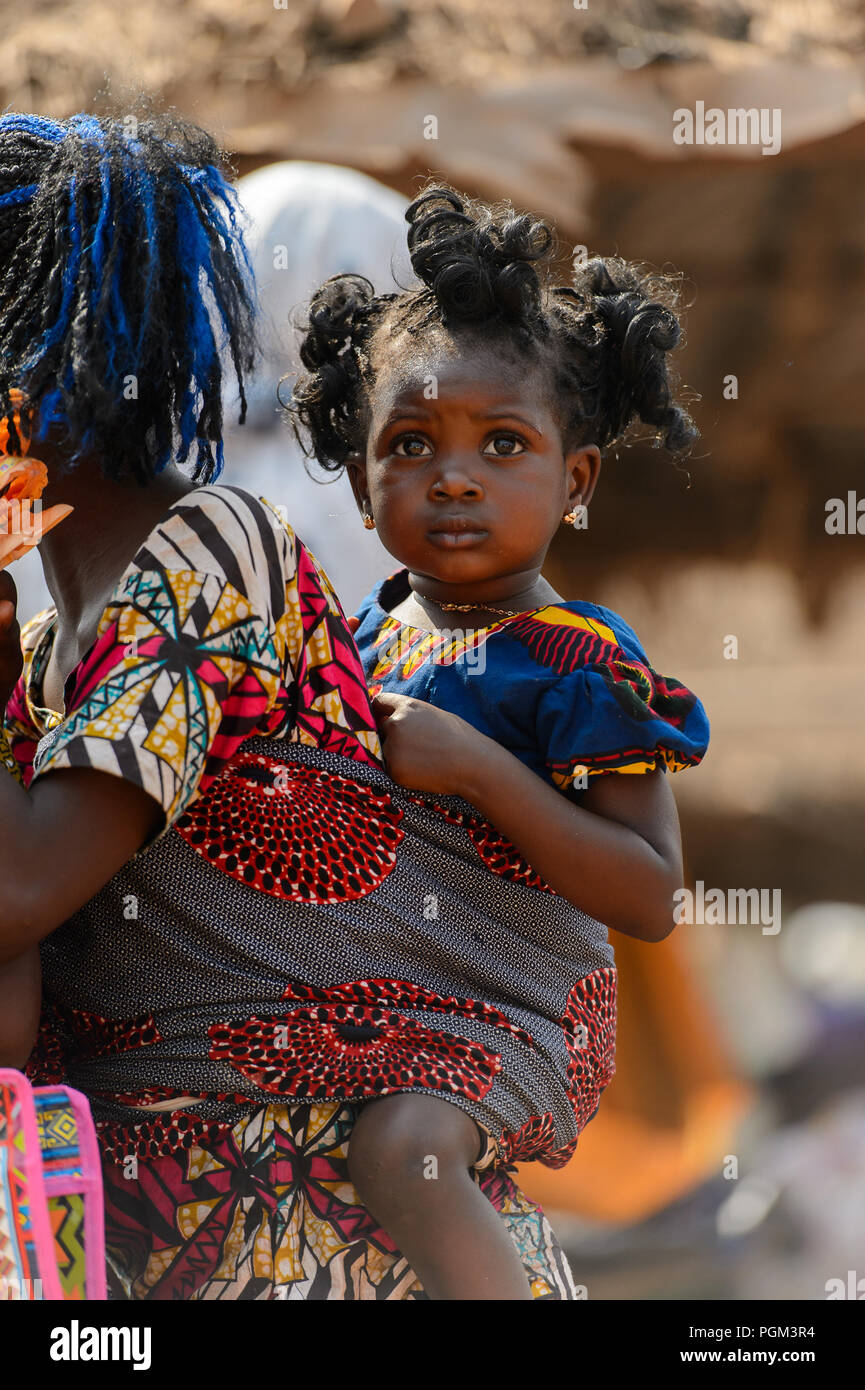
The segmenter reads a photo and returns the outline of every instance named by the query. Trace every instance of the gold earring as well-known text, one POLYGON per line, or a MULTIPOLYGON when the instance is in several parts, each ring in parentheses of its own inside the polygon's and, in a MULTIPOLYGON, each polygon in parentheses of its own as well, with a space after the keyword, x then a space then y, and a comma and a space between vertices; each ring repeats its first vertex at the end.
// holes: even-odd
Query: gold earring
POLYGON ((565 524, 574 525, 576 520, 576 511, 573 510, 568 513, 564 514, 562 519, 565 524))
POLYGON ((371 514, 366 510, 366 506, 364 506, 362 517, 364 527, 369 530, 375 529, 375 521, 371 514))

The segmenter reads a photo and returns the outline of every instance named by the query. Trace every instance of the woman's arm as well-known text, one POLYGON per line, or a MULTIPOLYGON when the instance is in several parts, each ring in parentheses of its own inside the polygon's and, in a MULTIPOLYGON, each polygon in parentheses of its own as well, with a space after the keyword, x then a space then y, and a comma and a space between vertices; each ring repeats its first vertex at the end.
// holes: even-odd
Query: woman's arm
MULTIPOLYGON (((0 1065, 22 1070, 33 1047, 37 1034, 41 1003, 41 967, 38 949, 35 945, 25 953, 0 968, 0 1065)), ((0 577, 0 729, 1 733, 8 699, 19 678, 23 665, 19 626, 16 615, 17 589, 9 573, 1 572, 0 577)), ((0 767, 0 776, 7 780, 7 773, 0 767)), ((0 752, 5 754, 8 750, 0 745, 0 752)))
MULTIPOLYGON (((5 767, 0 766, 0 1048, 4 1055, 29 1055, 38 1022, 40 986, 38 942, 61 924, 115 874, 165 818, 162 809, 152 797, 134 784, 95 769, 76 768, 45 775, 28 793, 5 767)), ((16 619, 17 588, 7 571, 0 572, 0 723, 23 666, 19 624, 16 619)))
POLYGON ((596 777, 579 807, 549 785, 506 750, 455 715, 402 695, 382 694, 375 701, 388 769, 396 781, 419 790, 459 795, 471 803, 506 836, 553 889, 588 914, 620 932, 649 942, 664 939, 674 928, 674 894, 682 882, 681 845, 675 803, 663 772, 596 777))
POLYGON ((14 960, 0 967, 0 1066, 23 1070, 35 1042, 38 1030, 41 1002, 41 971, 38 947, 33 947, 14 960))
POLYGON ((43 774, 28 792, 0 768, 0 967, 12 961, 60 926, 101 888, 164 823, 165 812, 152 796, 130 781, 92 768, 70 768, 43 774))
MULTIPOLYGON (((319 641, 319 630, 302 614, 299 593, 317 585, 324 606, 338 625, 341 612, 313 558, 269 505, 238 490, 201 488, 182 498, 152 533, 112 597, 90 655, 78 668, 73 713, 62 723, 44 765, 25 790, 0 766, 0 967, 60 927, 198 795, 294 685, 296 670, 306 669, 305 644, 319 641), (173 602, 145 602, 142 593, 174 595, 173 602), (290 594, 293 622, 282 624, 290 594)), ((7 640, 7 686, 21 671, 20 645, 7 640)), ((351 729, 365 691, 360 661, 356 660, 356 701, 351 729)), ((0 608, 0 698, 3 692, 3 612, 0 608)), ((367 746, 374 744, 374 722, 370 713, 367 746)))

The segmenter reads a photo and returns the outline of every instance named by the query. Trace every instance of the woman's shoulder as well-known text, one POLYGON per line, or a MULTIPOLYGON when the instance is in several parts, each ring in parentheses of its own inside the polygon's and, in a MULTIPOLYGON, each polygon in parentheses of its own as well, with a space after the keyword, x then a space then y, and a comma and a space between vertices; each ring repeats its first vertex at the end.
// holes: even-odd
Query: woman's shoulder
POLYGON ((296 573, 301 545, 282 510, 267 499, 237 486, 225 484, 208 484, 192 488, 173 504, 164 517, 158 522, 134 556, 125 575, 126 588, 140 572, 161 571, 174 587, 180 572, 213 576, 248 600, 262 603, 275 615, 283 613, 286 584, 296 573))
POLYGON ((260 548, 271 549, 274 539, 284 537, 294 543, 297 539, 283 507, 272 504, 267 498, 235 485, 215 483, 193 487, 175 502, 162 520, 155 526, 147 543, 150 548, 161 545, 162 557, 172 567, 196 568, 202 572, 218 570, 232 554, 241 562, 260 548), (179 551, 176 547, 176 534, 179 530, 185 532, 186 546, 179 551))

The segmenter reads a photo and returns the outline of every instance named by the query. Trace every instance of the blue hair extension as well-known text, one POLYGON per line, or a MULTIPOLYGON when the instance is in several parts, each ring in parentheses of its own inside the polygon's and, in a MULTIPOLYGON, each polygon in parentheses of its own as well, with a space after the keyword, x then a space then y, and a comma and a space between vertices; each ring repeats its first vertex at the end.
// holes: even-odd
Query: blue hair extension
POLYGON ((38 189, 37 183, 13 189, 0 197, 0 206, 7 206, 25 202, 32 198, 38 189))
MULTIPOLYGON (((219 169, 214 165, 208 165, 203 168, 191 170, 190 181, 195 185, 203 185, 213 197, 220 199, 225 205, 229 217, 232 233, 243 234, 238 218, 238 212, 242 209, 236 190, 227 182, 219 169)), ((253 275, 252 263, 245 243, 241 238, 239 245, 250 275, 253 275)))
MULTIPOLYGON (((143 147, 138 139, 130 138, 129 143, 130 158, 127 173, 129 200, 136 200, 143 218, 145 233, 144 243, 147 249, 148 261, 146 280, 143 295, 144 304, 149 305, 151 291, 159 269, 159 245, 157 236, 153 189, 143 156, 143 147)), ((147 325, 147 316, 143 313, 135 345, 135 360, 139 357, 147 325)))
MULTIPOLYGON (((80 114, 70 118, 69 127, 78 133, 82 141, 91 141, 99 152, 99 174, 100 204, 95 227, 89 241, 82 248, 82 254, 89 258, 90 301, 81 307, 81 319, 91 318, 108 306, 104 339, 106 351, 106 385, 116 377, 115 359, 119 349, 128 358, 128 327, 119 288, 117 274, 107 277, 105 240, 115 212, 111 175, 111 159, 107 150, 105 133, 96 117, 80 114)), ((120 239, 115 239, 114 258, 119 258, 120 239)), ((83 343, 84 329, 78 328, 77 343, 83 343)), ((86 435, 81 443, 90 443, 86 435)))
POLYGON ((42 340, 34 344, 30 355, 24 364, 25 370, 35 364, 50 346, 60 341, 69 328, 69 315, 73 294, 76 288, 81 258, 81 231, 77 220, 75 206, 76 184, 76 176, 73 174, 69 187, 68 225, 70 248, 69 258, 65 267, 62 280, 63 290, 61 305, 54 326, 47 330, 42 340))
POLYGON ((101 127, 95 118, 75 116, 70 119, 70 127, 78 130, 83 138, 91 138, 100 151, 100 179, 101 203, 97 221, 89 247, 89 251, 92 269, 95 279, 100 280, 103 272, 104 254, 103 243, 111 209, 110 161, 105 151, 105 140, 101 127))
POLYGON ((0 133, 17 132, 44 140, 59 142, 66 138, 66 128, 62 123, 34 114, 7 112, 0 116, 0 133))
MULTIPOLYGON (((236 307, 236 293, 227 301, 219 292, 210 239, 202 232, 202 223, 209 219, 211 227, 224 246, 234 246, 239 253, 239 270, 244 292, 258 311, 257 291, 250 257, 238 219, 240 205, 236 193, 214 164, 200 168, 183 167, 182 171, 188 188, 178 204, 185 226, 192 231, 186 244, 190 275, 196 267, 199 286, 194 295, 195 303, 194 318, 199 328, 193 338, 197 348, 196 380, 203 381, 216 368, 219 354, 231 340, 230 330, 236 307), (210 312, 201 292, 201 278, 209 289, 222 331, 222 343, 217 347, 210 312)), ((190 442, 188 436, 195 402, 186 396, 180 458, 184 460, 190 442)), ((232 352, 241 395, 241 420, 245 417, 246 402, 236 354, 232 352)), ((216 442, 216 478, 221 473, 223 465, 223 448, 221 434, 216 442)), ((183 240, 180 214, 178 220, 179 241, 183 240)))
POLYGON ((96 457, 105 472, 146 482, 172 461, 194 463, 193 481, 208 481, 222 469, 222 383, 229 356, 239 385, 242 422, 246 407, 244 380, 254 361, 257 296, 236 193, 218 167, 219 151, 209 134, 171 113, 139 120, 133 137, 122 120, 80 113, 61 123, 16 112, 0 117, 0 292, 0 411, 8 404, 8 388, 21 385, 33 403, 35 440, 58 432, 64 466, 73 466, 85 455, 96 457))
POLYGON ((199 436, 197 411, 200 387, 208 378, 217 350, 210 317, 201 292, 201 275, 209 263, 210 249, 206 234, 197 215, 197 209, 189 190, 178 180, 177 199, 177 236, 176 253, 183 286, 190 329, 187 340, 190 382, 184 394, 179 423, 179 461, 185 461, 192 443, 199 436))
MULTIPOLYGON (((259 309, 258 293, 250 256, 237 215, 240 205, 236 192, 226 182, 216 166, 209 166, 205 169, 195 170, 189 179, 190 183, 197 188, 203 187, 208 195, 213 224, 218 235, 225 245, 236 244, 241 252, 248 293, 259 309), (220 208, 220 202, 224 207, 228 219, 220 208)), ((229 324, 229 306, 220 301, 214 279, 214 270, 212 259, 208 254, 201 265, 215 298, 216 305, 222 321, 223 330, 227 332, 229 324)))

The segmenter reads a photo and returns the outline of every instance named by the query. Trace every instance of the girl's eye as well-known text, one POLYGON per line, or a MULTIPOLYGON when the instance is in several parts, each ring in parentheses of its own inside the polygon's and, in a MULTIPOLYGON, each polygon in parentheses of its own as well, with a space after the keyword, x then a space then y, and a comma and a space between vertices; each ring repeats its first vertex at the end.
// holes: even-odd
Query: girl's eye
POLYGON ((431 451, 429 444, 422 436, 403 435, 395 441, 392 452, 399 456, 416 459, 427 456, 431 451))
POLYGON ((524 452, 524 441, 517 435, 510 433, 502 433, 494 436, 484 450, 484 454, 491 454, 497 457, 509 457, 516 456, 524 452))

